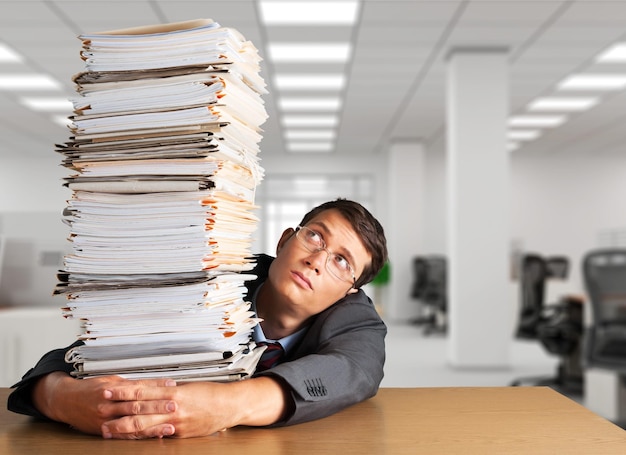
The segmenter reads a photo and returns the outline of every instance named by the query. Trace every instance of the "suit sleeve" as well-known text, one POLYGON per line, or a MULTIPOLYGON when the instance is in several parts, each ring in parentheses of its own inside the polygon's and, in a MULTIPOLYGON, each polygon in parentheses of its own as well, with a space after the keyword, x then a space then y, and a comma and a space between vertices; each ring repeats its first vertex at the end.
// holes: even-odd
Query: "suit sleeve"
POLYGON ((386 328, 368 297, 361 291, 357 297, 345 299, 319 315, 302 343, 309 346, 310 352, 294 360, 288 361, 262 373, 279 378, 291 388, 293 399, 293 413, 276 426, 290 425, 321 418, 335 413, 349 406, 369 398, 375 395, 382 380, 385 357, 385 344, 386 328))
POLYGON ((65 353, 70 349, 83 343, 78 341, 67 347, 51 351, 44 355, 34 367, 27 371, 20 381, 12 386, 14 389, 7 399, 7 407, 10 411, 31 416, 45 419, 46 417, 37 410, 32 401, 32 389, 37 380, 47 374, 58 371, 69 373, 74 369, 73 365, 65 362, 65 353))

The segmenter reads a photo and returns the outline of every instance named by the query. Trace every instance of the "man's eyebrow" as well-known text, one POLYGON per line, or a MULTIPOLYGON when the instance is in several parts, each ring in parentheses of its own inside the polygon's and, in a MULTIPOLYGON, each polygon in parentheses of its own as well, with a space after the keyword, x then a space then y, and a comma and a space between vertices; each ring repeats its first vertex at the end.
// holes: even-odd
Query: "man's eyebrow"
MULTIPOLYGON (((341 253, 353 267, 356 267, 355 260, 354 256, 351 253, 345 246, 341 245, 339 247, 339 251, 333 251, 333 253, 341 253)), ((308 226, 310 227, 312 226, 317 228, 318 230, 322 231, 323 238, 325 235, 329 236, 333 233, 323 221, 314 221, 308 226)))

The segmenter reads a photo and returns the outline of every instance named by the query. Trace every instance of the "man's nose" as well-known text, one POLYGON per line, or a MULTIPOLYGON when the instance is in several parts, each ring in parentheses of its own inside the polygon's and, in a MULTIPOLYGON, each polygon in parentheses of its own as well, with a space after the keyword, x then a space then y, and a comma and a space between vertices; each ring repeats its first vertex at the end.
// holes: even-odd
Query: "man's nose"
POLYGON ((316 269, 317 273, 319 273, 325 265, 329 252, 324 248, 319 248, 310 254, 308 263, 316 269), (327 254, 319 254, 324 252, 327 254))

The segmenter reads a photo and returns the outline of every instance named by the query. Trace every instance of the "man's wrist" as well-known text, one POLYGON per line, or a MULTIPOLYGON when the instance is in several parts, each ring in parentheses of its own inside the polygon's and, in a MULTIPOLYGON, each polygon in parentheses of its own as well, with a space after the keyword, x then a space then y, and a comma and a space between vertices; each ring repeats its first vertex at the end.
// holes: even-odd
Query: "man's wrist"
POLYGON ((44 415, 49 418, 56 421, 63 421, 62 413, 62 408, 56 405, 54 401, 58 398, 58 394, 62 392, 64 388, 62 384, 65 381, 70 381, 74 380, 70 376, 63 372, 53 372, 39 378, 33 387, 32 396, 33 403, 36 409, 44 415))
POLYGON ((263 426, 273 424, 283 419, 289 409, 289 395, 288 387, 281 382, 280 379, 269 376, 263 376, 250 379, 236 384, 242 386, 246 385, 244 393, 238 395, 242 400, 239 407, 242 412, 238 420, 238 425, 263 426))

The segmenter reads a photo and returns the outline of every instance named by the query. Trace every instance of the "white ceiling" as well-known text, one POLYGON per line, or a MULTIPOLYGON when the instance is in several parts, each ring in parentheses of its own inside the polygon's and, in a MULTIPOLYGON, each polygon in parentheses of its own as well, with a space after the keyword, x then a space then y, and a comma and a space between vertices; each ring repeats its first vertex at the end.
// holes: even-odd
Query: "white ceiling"
MULTIPOLYGON (((594 64, 594 57, 613 43, 626 39, 626 1, 475 0, 471 1, 362 0, 356 26, 294 27, 265 27, 260 21, 258 2, 242 0, 210 1, 154 0, 0 1, 0 40, 25 57, 23 63, 0 63, 0 73, 43 72, 64 83, 65 97, 73 96, 72 75, 82 70, 78 34, 142 25, 210 17, 224 26, 237 28, 265 55, 268 41, 352 41, 352 60, 345 66, 349 80, 344 91, 335 153, 356 155, 366 158, 371 154, 384 152, 392 141, 421 140, 439 144, 445 130, 444 96, 446 55, 456 47, 507 47, 510 57, 510 105, 512 114, 523 113, 526 105, 538 96, 553 95, 558 82, 573 72, 626 72, 625 64, 594 64)), ((551 129, 514 153, 542 155, 565 154, 570 156, 591 154, 595 156, 623 153, 626 140, 626 90, 604 94, 602 103, 588 111, 570 116, 570 120, 560 127, 551 129)), ((54 144, 67 140, 68 131, 50 120, 50 114, 30 110, 17 101, 23 93, 0 91, 0 157, 43 157, 53 153, 54 144)), ((271 94, 264 97, 269 115, 261 148, 264 155, 285 154, 272 80, 274 72, 300 69, 286 64, 274 65, 266 59, 262 72, 271 94)), ((306 69, 323 72, 335 69, 332 65, 318 65, 306 69)))

